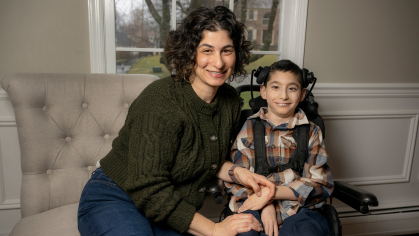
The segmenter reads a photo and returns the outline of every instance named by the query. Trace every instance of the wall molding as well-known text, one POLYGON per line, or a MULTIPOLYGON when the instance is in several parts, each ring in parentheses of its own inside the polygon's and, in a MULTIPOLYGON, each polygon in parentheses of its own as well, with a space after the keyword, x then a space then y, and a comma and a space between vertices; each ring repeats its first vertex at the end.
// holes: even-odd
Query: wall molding
MULTIPOLYGON (((6 199, 6 193, 4 179, 3 175, 3 171, 4 170, 0 169, 0 202, 3 201, 0 205, 0 210, 20 209, 20 199, 6 199)), ((16 124, 15 117, 1 117, 0 115, 0 128, 3 127, 16 127, 16 124)), ((1 150, 0 151, 0 168, 3 168, 1 150)), ((0 101, 2 97, 2 91, 4 91, 5 90, 0 90, 0 101)), ((0 145, 0 150, 1 148, 1 143, 0 145)))
POLYGON ((8 100, 9 98, 9 97, 6 91, 0 87, 0 100, 8 100))
POLYGON ((410 119, 408 137, 405 154, 403 161, 403 171, 401 175, 374 176, 374 177, 349 178, 339 179, 334 179, 337 181, 343 181, 355 185, 387 184, 392 183, 405 183, 410 181, 410 175, 412 168, 413 159, 414 153, 414 149, 416 142, 416 138, 418 134, 418 130, 419 110, 401 111, 391 110, 393 111, 360 111, 338 112, 324 112, 321 114, 324 120, 354 120, 377 119, 392 119, 396 118, 405 119, 410 119))
MULTIPOLYGON (((370 208, 371 213, 374 214, 384 214, 396 212, 407 211, 418 210, 419 208, 419 200, 415 201, 402 202, 388 203, 382 203, 380 202, 379 206, 371 207, 370 208)), ((335 206, 336 210, 338 211, 339 215, 344 217, 361 216, 363 215, 347 205, 339 207, 335 206)))
POLYGON ((15 117, 1 117, 0 115, 0 127, 16 127, 16 122, 15 117))
POLYGON ((5 200, 1 205, 0 203, 0 210, 5 210, 20 209, 20 199, 9 199, 5 200))

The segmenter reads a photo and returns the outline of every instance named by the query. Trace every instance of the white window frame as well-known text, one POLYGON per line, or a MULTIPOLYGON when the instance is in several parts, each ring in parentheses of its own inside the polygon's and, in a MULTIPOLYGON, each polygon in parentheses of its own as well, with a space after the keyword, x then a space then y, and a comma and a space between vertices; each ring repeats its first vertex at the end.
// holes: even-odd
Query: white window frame
MULTIPOLYGON (((114 0, 88 0, 89 24, 90 48, 90 53, 91 73, 116 73, 116 61, 115 32, 115 23, 114 0)), ((308 0, 281 0, 280 28, 279 47, 279 51, 252 51, 253 54, 261 54, 278 55, 278 59, 290 59, 302 68, 303 66, 305 39, 306 25, 308 5, 308 0)), ((149 48, 134 49, 130 48, 117 48, 121 51, 138 51, 163 52, 163 49, 149 48)), ((176 28, 176 8, 172 9, 172 22, 171 29, 176 28)), ((230 9, 233 9, 233 1, 230 1, 230 9)), ((172 0, 172 4, 176 2, 176 0, 172 0)))

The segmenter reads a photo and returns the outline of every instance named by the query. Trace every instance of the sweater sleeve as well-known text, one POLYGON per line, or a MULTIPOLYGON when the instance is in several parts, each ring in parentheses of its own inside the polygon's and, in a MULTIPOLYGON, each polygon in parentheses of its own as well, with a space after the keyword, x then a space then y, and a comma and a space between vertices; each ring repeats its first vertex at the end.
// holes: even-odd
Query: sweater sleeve
POLYGON ((140 112, 136 112, 137 116, 128 120, 129 124, 128 159, 128 177, 125 182, 123 189, 130 196, 137 208, 141 210, 146 216, 146 217, 154 222, 161 222, 178 231, 183 232, 187 230, 197 209, 191 204, 182 199, 181 193, 177 190, 179 187, 172 178, 170 171, 171 167, 175 164, 177 156, 182 155, 178 153, 178 149, 179 141, 182 137, 182 125, 173 112, 169 114, 173 109, 167 108, 168 104, 163 104, 160 102, 158 107, 154 107, 154 109, 147 109, 145 104, 138 105, 138 109, 146 109, 140 112))
MULTIPOLYGON (((233 163, 237 165, 250 170, 254 173, 254 161, 252 153, 249 148, 253 141, 248 142, 248 133, 247 127, 252 124, 250 120, 247 120, 238 134, 236 139, 231 149, 231 158, 233 163), (242 140, 246 140, 244 144, 242 140)), ((253 189, 245 187, 239 184, 234 183, 230 183, 224 182, 228 193, 232 195, 230 201, 229 206, 231 211, 236 212, 238 211, 238 208, 243 204, 239 201, 245 199, 250 195, 253 194, 253 189)), ((253 137, 249 138, 252 139, 253 137)))
POLYGON ((332 194, 334 187, 334 183, 329 166, 326 164, 328 157, 325 147, 320 128, 313 124, 311 124, 309 144, 309 154, 304 167, 303 176, 286 185, 292 189, 301 206, 315 204, 320 202, 327 198, 332 194))

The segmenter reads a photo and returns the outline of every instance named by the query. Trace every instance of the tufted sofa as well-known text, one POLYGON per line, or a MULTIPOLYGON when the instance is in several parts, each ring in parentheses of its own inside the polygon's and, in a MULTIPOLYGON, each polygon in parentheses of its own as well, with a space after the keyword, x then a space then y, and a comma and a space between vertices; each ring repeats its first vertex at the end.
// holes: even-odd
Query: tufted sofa
POLYGON ((111 143, 124 123, 129 106, 147 85, 158 78, 150 75, 70 74, 16 74, 2 79, 1 86, 9 94, 15 114, 21 153, 22 182, 21 193, 21 212, 22 218, 13 229, 10 235, 33 235, 53 236, 79 235, 77 228, 77 211, 79 198, 82 190, 95 167, 97 161, 109 152, 111 148, 111 143))

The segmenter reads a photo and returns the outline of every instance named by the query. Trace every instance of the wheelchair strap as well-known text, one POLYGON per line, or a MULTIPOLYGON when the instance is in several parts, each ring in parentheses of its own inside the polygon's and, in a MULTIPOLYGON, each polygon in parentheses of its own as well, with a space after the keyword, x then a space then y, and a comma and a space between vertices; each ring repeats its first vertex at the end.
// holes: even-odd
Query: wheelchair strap
POLYGON ((281 172, 285 170, 290 168, 302 174, 304 166, 305 161, 308 156, 309 127, 309 124, 302 125, 297 127, 295 132, 293 132, 293 137, 297 142, 297 149, 292 157, 290 162, 286 164, 271 167, 268 162, 267 158, 265 140, 265 127, 260 118, 256 118, 253 124, 254 147, 255 149, 255 173, 266 176, 272 173, 281 172))
POLYGON ((266 176, 270 174, 269 169, 270 166, 267 159, 266 149, 265 142, 265 127, 261 120, 258 117, 253 124, 253 135, 254 139, 255 157, 255 172, 258 174, 266 176))

